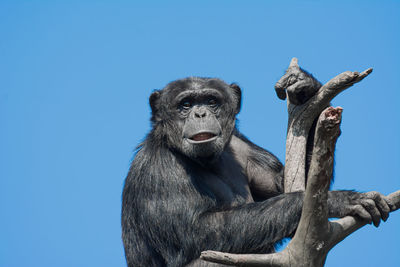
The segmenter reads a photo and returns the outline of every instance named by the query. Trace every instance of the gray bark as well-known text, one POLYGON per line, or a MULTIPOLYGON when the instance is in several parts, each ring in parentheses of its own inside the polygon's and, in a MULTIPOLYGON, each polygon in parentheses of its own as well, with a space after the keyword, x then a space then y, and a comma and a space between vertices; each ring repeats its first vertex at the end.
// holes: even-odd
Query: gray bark
MULTIPOLYGON (((288 127, 286 143, 286 150, 285 171, 284 175, 285 179, 285 192, 301 191, 305 191, 305 183, 306 145, 311 126, 314 121, 319 115, 329 104, 333 98, 341 92, 350 87, 354 84, 362 80, 372 72, 372 68, 370 68, 361 73, 348 71, 341 73, 321 87, 315 96, 302 105, 293 105, 288 98, 288 127)), ((288 68, 299 68, 296 58, 293 58, 288 68)))
MULTIPOLYGON (((342 108, 328 107, 331 100, 341 92, 363 79, 371 73, 373 69, 368 69, 361 73, 348 71, 340 74, 321 87, 317 94, 304 104, 299 106, 294 105, 288 100, 288 109, 289 117, 286 147, 285 176, 285 192, 305 191, 305 196, 301 218, 295 235, 285 249, 279 253, 265 254, 234 254, 211 251, 202 252, 201 259, 212 262, 238 266, 255 266, 320 267, 324 265, 328 252, 346 237, 366 224, 363 220, 355 217, 349 216, 333 221, 328 220, 327 196, 332 175, 335 144, 340 133, 340 127, 342 108), (306 145, 309 132, 313 122, 318 117, 310 166, 308 173, 307 187, 305 187, 306 153, 306 145)), ((400 190, 387 196, 391 204, 391 212, 400 208, 400 190)), ((289 68, 299 68, 295 57, 291 62, 289 68)))

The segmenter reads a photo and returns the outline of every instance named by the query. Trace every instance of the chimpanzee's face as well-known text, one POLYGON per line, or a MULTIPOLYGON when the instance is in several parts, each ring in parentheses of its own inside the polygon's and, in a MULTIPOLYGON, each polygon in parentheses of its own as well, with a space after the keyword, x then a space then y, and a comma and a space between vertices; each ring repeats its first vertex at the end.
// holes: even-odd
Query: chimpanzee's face
POLYGON ((201 78, 188 78, 170 83, 163 90, 154 92, 149 100, 153 111, 153 119, 156 123, 155 127, 162 125, 164 134, 167 138, 168 142, 168 146, 177 150, 189 157, 196 160, 213 159, 222 153, 230 139, 235 125, 235 118, 240 109, 240 88, 234 84, 230 86, 222 81, 217 79, 201 78))

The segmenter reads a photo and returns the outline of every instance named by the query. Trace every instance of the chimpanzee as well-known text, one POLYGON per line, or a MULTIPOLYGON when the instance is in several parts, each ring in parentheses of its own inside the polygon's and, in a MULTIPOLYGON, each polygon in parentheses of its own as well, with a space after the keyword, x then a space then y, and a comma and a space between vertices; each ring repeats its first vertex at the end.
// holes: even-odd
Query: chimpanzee
MULTIPOLYGON (((152 130, 138 148, 125 182, 123 193, 122 216, 122 235, 128 266, 203 266, 208 264, 198 259, 202 250, 214 250, 235 253, 266 253, 274 251, 274 244, 286 237, 290 237, 294 234, 300 218, 303 200, 303 192, 283 193, 283 166, 273 154, 254 144, 239 132, 235 125, 236 117, 241 107, 241 88, 235 84, 228 85, 220 79, 210 78, 189 77, 169 83, 164 89, 154 91, 150 97, 152 130)), ((330 217, 342 217, 348 215, 359 216, 378 227, 381 219, 386 220, 390 210, 384 196, 376 192, 362 193, 351 191, 330 191, 328 202, 330 217)), ((296 84, 305 89, 304 79, 297 79, 302 75, 308 79, 308 92, 316 92, 322 84, 300 69, 301 75, 292 75, 287 86, 291 86, 292 102, 296 102, 296 84)), ((303 103, 311 95, 301 94, 301 89, 296 103, 303 103)))

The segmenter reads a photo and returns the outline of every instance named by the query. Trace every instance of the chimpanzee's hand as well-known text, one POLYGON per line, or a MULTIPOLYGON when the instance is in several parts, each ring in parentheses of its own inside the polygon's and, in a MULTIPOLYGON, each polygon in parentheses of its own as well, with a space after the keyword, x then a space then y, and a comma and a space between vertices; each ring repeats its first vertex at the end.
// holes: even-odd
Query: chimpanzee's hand
POLYGON ((365 193, 361 193, 350 191, 330 191, 328 195, 328 201, 329 217, 340 218, 349 215, 353 216, 357 216, 365 220, 369 223, 373 223, 377 227, 379 226, 381 218, 385 222, 389 216, 391 204, 386 197, 378 192, 373 191, 365 193))
POLYGON ((291 63, 283 77, 276 83, 275 88, 277 94, 280 99, 285 100, 286 98, 286 91, 288 96, 290 103, 296 105, 300 105, 304 103, 317 93, 320 87, 322 86, 320 82, 316 80, 313 76, 306 71, 300 68, 297 64, 297 60, 293 59, 291 63))

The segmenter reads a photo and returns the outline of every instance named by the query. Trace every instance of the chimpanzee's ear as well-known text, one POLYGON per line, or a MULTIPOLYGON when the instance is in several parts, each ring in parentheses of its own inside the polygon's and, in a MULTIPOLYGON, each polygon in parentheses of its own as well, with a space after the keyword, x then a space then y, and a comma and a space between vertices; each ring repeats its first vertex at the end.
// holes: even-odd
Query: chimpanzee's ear
POLYGON ((237 103, 236 109, 236 113, 237 115, 240 111, 241 107, 241 89, 236 83, 232 83, 231 85, 230 83, 230 88, 231 88, 233 93, 234 93, 236 100, 236 105, 237 103))
POLYGON ((152 112, 152 116, 151 120, 155 122, 155 121, 159 120, 158 112, 160 107, 160 101, 161 91, 159 90, 154 90, 152 94, 150 95, 149 102, 152 112))

